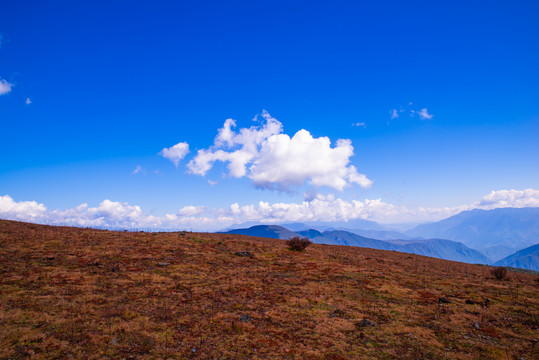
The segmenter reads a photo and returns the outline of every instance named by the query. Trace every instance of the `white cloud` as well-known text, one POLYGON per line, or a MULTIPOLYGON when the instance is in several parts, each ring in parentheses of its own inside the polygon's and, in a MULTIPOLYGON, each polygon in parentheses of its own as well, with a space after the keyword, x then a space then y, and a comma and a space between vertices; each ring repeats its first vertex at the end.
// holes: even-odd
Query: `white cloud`
POLYGON ((352 126, 361 127, 365 128, 366 127, 366 123, 362 122, 356 122, 358 123, 353 123, 352 126))
POLYGON ((303 129, 297 132, 292 138, 282 132, 282 124, 265 111, 261 114, 265 121, 262 125, 243 128, 237 132, 232 129, 237 125, 233 119, 227 119, 217 135, 211 148, 198 150, 196 157, 190 161, 187 166, 191 173, 203 176, 211 169, 216 161, 226 162, 230 175, 237 178, 248 177, 258 187, 283 190, 287 190, 292 186, 300 186, 307 182, 315 186, 327 186, 340 190, 354 183, 364 187, 369 187, 372 183, 365 175, 358 173, 354 166, 349 165, 349 159, 353 154, 353 148, 350 140, 338 140, 336 146, 332 148, 329 138, 325 137, 313 138, 309 132, 303 129))
POLYGON ((479 202, 475 204, 476 207, 484 209, 490 209, 502 207, 539 207, 539 190, 529 189, 523 190, 505 190, 493 191, 481 198, 479 202))
POLYGON ((27 201, 15 202, 9 195, 0 196, 0 218, 4 219, 34 222, 50 224, 63 224, 79 226, 108 227, 126 227, 130 228, 143 227, 157 227, 161 226, 162 222, 160 218, 144 214, 139 206, 132 206, 127 203, 114 202, 109 200, 105 200, 100 203, 98 207, 89 207, 86 203, 73 208, 64 210, 47 210, 46 206, 33 201, 27 201))
MULTIPOLYGON (((416 114, 418 114, 421 120, 428 120, 432 119, 434 115, 433 114, 429 114, 427 108, 423 108, 420 110, 415 110, 408 107, 405 108, 398 111, 397 109, 393 109, 389 111, 391 118, 391 119, 395 119, 399 117, 399 113, 406 112, 408 112, 411 118, 416 114)), ((412 106, 412 102, 409 102, 408 106, 412 106)))
POLYGON ((194 216, 199 215, 205 212, 206 208, 207 207, 201 206, 186 206, 184 207, 178 211, 178 215, 183 216, 194 216))
POLYGON ((143 228, 192 229, 207 231, 215 231, 231 225, 251 221, 266 223, 275 223, 313 221, 346 221, 356 219, 367 219, 383 223, 402 222, 436 221, 456 214, 462 211, 476 209, 491 209, 503 207, 539 207, 539 190, 527 189, 525 190, 500 190, 489 193, 473 204, 451 207, 430 208, 426 207, 411 208, 403 205, 397 205, 385 202, 380 199, 346 200, 331 195, 315 195, 302 202, 296 203, 271 203, 261 201, 257 203, 240 206, 237 202, 227 208, 209 209, 203 206, 184 206, 175 214, 166 214, 162 216, 155 216, 144 213, 140 207, 115 201, 105 200, 96 207, 90 207, 86 204, 64 210, 48 210, 45 205, 32 201, 15 202, 9 195, 0 196, 0 218, 3 219, 53 224, 63 224, 79 226, 118 228, 143 228))
POLYGON ((239 178, 247 175, 247 165, 256 157, 259 148, 264 141, 272 136, 282 132, 282 124, 277 120, 264 111, 262 116, 266 122, 261 126, 253 126, 249 128, 242 128, 238 133, 232 129, 237 125, 233 119, 227 119, 224 124, 223 128, 219 129, 212 148, 199 150, 195 158, 188 163, 188 168, 191 173, 204 176, 213 166, 214 161, 228 162, 228 168, 231 176, 239 178))
POLYGON ((41 221, 45 218, 47 211, 45 206, 34 201, 29 201, 15 202, 10 196, 6 195, 4 196, 0 196, 0 218, 5 219, 17 220, 22 221, 41 221))
POLYGON ((0 95, 3 95, 8 93, 11 92, 12 88, 14 85, 10 83, 3 79, 0 79, 0 95))
POLYGON ((144 173, 145 175, 145 170, 139 165, 138 164, 134 170, 133 170, 131 174, 134 175, 140 173, 144 173))
POLYGON ((421 119, 424 120, 432 119, 433 117, 433 115, 428 113, 427 109, 426 108, 422 108, 418 113, 421 119))
POLYGON ((259 152, 250 169, 249 177, 256 186, 272 188, 276 186, 281 189, 286 189, 293 185, 302 185, 306 180, 315 186, 326 186, 341 190, 346 186, 352 183, 356 183, 362 187, 368 187, 373 183, 365 175, 359 174, 354 166, 348 166, 349 159, 353 154, 353 148, 350 140, 338 140, 336 145, 333 149, 328 137, 313 138, 307 130, 300 130, 291 138, 285 134, 274 135, 267 139, 262 145, 259 152))
POLYGON ((187 142, 181 142, 169 148, 164 148, 160 153, 163 157, 168 159, 173 162, 176 167, 178 166, 180 161, 189 153, 189 146, 187 142))
POLYGON ((31 98, 27 98, 25 101, 25 104, 29 105, 33 102, 29 99, 31 98))

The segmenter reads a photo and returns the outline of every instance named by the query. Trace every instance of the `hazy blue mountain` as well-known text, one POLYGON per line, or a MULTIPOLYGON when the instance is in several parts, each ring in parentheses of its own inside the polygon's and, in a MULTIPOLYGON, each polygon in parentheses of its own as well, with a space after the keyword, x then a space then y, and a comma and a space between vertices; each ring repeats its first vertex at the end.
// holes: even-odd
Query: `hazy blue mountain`
POLYGON ((425 240, 422 240, 410 242, 402 246, 404 249, 399 251, 433 257, 461 262, 487 264, 492 261, 479 251, 466 247, 463 243, 442 239, 429 239, 425 240))
POLYGON ((507 266, 532 270, 539 271, 539 244, 537 244, 521 250, 495 263, 496 266, 507 266))
POLYGON ((412 238, 405 234, 396 231, 374 230, 352 229, 342 229, 351 232, 364 237, 381 240, 402 239, 406 240, 412 238))
POLYGON ((261 224, 260 222, 256 221, 249 221, 251 222, 246 222, 232 225, 220 231, 217 232, 221 233, 225 233, 230 230, 240 229, 244 229, 249 228, 254 226, 263 225, 268 225, 266 224, 261 224))
MULTIPOLYGON (((327 222, 319 221, 296 222, 292 223, 270 224, 265 224, 258 222, 247 222, 234 225, 223 230, 220 232, 226 232, 230 230, 248 228, 261 225, 268 226, 281 226, 287 229, 295 232, 300 231, 304 231, 310 229, 314 229, 320 231, 343 230, 352 232, 359 231, 378 231, 382 232, 386 231, 391 232, 396 230, 392 227, 385 226, 376 222, 362 219, 353 219, 355 220, 327 222)), ((381 233, 377 235, 381 237, 391 238, 395 236, 380 235, 381 233)), ((399 232, 401 239, 407 236, 399 232)), ((409 224, 407 228, 411 228, 409 224)))
POLYGON ((428 223, 426 222, 415 222, 411 223, 395 223, 383 224, 385 230, 392 231, 396 231, 402 233, 403 233, 416 227, 423 224, 428 223))
POLYGON ((478 251, 467 247, 461 243, 453 241, 441 239, 400 240, 384 241, 365 237, 345 231, 332 231, 323 233, 324 237, 313 238, 313 242, 338 245, 347 245, 371 248, 383 250, 392 250, 456 261, 471 263, 479 263, 486 264, 491 263, 489 259, 478 251))
POLYGON ((490 260, 479 252, 469 248, 460 243, 448 240, 437 239, 401 240, 391 240, 385 241, 364 237, 347 231, 339 230, 321 232, 314 229, 304 230, 306 231, 293 232, 281 226, 273 225, 259 225, 244 229, 237 229, 231 230, 225 233, 282 239, 288 239, 296 236, 307 237, 316 243, 334 245, 343 245, 370 248, 384 250, 391 250, 422 255, 444 259, 472 263, 490 263, 490 260))
POLYGON ((346 221, 322 222, 305 222, 309 227, 317 229, 321 226, 327 228, 339 228, 352 229, 375 230, 387 230, 384 226, 376 222, 367 220, 359 219, 355 219, 346 221))
POLYGON ((329 231, 323 232, 323 237, 318 237, 312 238, 312 241, 317 243, 335 245, 344 245, 362 247, 384 250, 397 250, 399 247, 388 242, 364 237, 347 231, 339 230, 329 231))
POLYGON ((300 235, 285 228, 281 226, 275 225, 257 225, 249 228, 239 229, 235 229, 224 232, 224 233, 233 234, 246 235, 251 236, 272 238, 277 239, 288 239, 300 235))
POLYGON ((313 239, 317 237, 323 237, 323 235, 320 231, 313 229, 308 229, 310 230, 298 231, 297 232, 298 234, 304 237, 306 237, 310 239, 313 239))
POLYGON ((302 231, 310 228, 309 227, 309 226, 303 223, 295 222, 297 223, 288 223, 280 224, 278 225, 288 229, 295 232, 302 231))
POLYGON ((477 210, 465 211, 444 220, 437 222, 418 226, 405 234, 413 237, 440 238, 461 242, 469 247, 480 251, 493 260, 499 260, 517 251, 539 242, 539 208, 501 208, 490 210, 477 210))
POLYGON ((372 230, 388 230, 386 227, 376 222, 360 219, 353 219, 355 220, 343 221, 324 222, 322 221, 309 221, 301 223, 281 224, 280 225, 289 229, 293 231, 300 231, 310 229, 315 229, 321 231, 327 231, 337 229, 343 229, 347 231, 351 229, 372 230))

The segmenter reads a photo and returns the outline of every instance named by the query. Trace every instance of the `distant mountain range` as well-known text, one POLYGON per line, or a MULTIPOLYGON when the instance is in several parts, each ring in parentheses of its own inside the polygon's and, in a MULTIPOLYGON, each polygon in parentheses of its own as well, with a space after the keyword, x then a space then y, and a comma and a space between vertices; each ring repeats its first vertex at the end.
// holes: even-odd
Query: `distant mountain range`
POLYGON ((517 251, 539 243, 539 208, 501 208, 490 210, 477 210, 465 211, 441 221, 418 226, 406 232, 407 236, 429 238, 441 238, 461 242, 469 247, 480 251, 488 257, 496 261, 512 254, 517 251))
POLYGON ((247 228, 241 229, 235 229, 224 232, 230 234, 236 234, 252 236, 260 237, 264 237, 278 239, 289 239, 296 236, 301 236, 297 233, 293 232, 288 229, 281 226, 275 225, 258 225, 247 228))
POLYGON ((316 243, 356 246, 413 253, 445 259, 474 263, 485 263, 536 270, 539 266, 539 255, 535 246, 539 243, 539 208, 502 208, 490 210, 477 210, 465 211, 441 221, 417 226, 403 233, 393 230, 389 227, 370 221, 358 219, 347 222, 318 222, 290 223, 281 225, 263 225, 251 226, 255 223, 249 223, 245 229, 229 229, 229 233, 285 239, 295 236, 307 237, 316 243))
POLYGON ((314 229, 310 229, 303 231, 293 232, 281 226, 273 225, 259 225, 244 229, 236 229, 228 231, 225 233, 282 239, 287 239, 296 236, 307 237, 316 243, 334 245, 344 245, 362 247, 384 250, 391 250, 422 255, 444 259, 470 263, 479 263, 486 264, 491 261, 478 251, 469 248, 460 243, 448 240, 436 239, 430 239, 386 241, 364 237, 347 231, 337 230, 321 232, 314 229))
POLYGON ((511 267, 527 269, 532 270, 539 271, 539 244, 537 244, 519 251, 495 263, 495 265, 500 266, 507 266, 511 267))

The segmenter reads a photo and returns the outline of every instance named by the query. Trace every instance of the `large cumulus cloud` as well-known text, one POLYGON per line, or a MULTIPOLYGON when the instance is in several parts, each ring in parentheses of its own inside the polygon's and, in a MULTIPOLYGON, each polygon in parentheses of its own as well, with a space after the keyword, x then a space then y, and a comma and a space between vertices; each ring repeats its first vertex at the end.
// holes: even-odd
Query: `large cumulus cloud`
POLYGON ((332 147, 329 137, 313 137, 308 130, 302 129, 291 137, 283 132, 283 125, 264 110, 262 114, 263 121, 260 125, 235 131, 236 122, 231 119, 227 119, 215 138, 212 147, 205 149, 200 149, 187 166, 190 173, 204 176, 213 167, 214 163, 218 161, 226 163, 229 175, 237 178, 246 177, 252 180, 253 184, 258 187, 282 190, 287 190, 294 186, 301 186, 306 183, 316 187, 326 186, 340 191, 353 184, 366 188, 371 186, 372 181, 350 164, 350 159, 354 154, 354 149, 350 140, 344 139, 336 141, 336 146, 332 147))

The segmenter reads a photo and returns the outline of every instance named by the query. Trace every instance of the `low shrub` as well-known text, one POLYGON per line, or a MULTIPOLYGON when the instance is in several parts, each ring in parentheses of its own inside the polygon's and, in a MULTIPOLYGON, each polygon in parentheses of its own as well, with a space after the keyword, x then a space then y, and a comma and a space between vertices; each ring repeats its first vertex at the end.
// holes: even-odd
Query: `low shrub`
POLYGON ((294 237, 288 240, 287 239, 287 244, 290 250, 297 251, 302 251, 307 247, 313 243, 307 238, 294 237))
POLYGON ((498 280, 502 280, 506 278, 507 276, 507 269, 504 267, 495 267, 495 268, 491 270, 491 274, 498 280))

